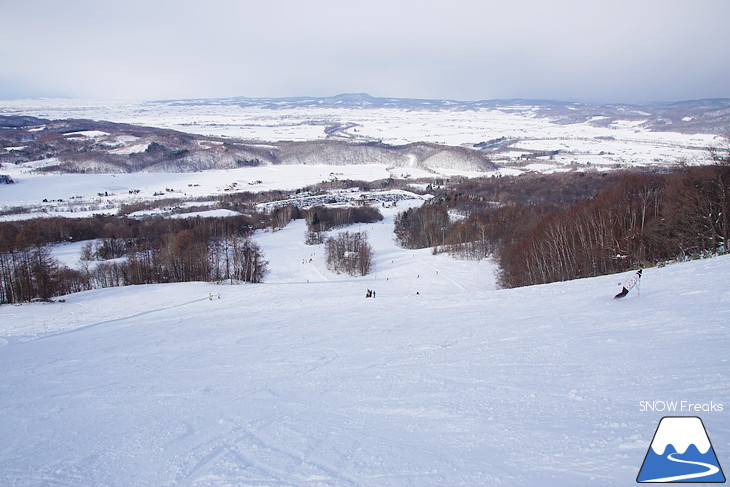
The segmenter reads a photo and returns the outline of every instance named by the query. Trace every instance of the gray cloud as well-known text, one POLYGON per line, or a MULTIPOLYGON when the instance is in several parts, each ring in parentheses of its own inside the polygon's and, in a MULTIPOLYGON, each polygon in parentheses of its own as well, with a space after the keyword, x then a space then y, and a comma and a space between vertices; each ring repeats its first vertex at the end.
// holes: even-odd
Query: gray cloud
POLYGON ((375 95, 468 99, 511 98, 547 98, 569 100, 635 102, 730 96, 730 32, 724 24, 730 16, 730 2, 723 0, 615 0, 611 2, 516 0, 512 2, 449 0, 343 2, 323 0, 210 1, 175 0, 108 2, 73 0, 27 0, 23 2, 3 2, 0 9, 4 27, 0 32, 0 98, 55 94, 79 97, 143 99, 189 97, 324 95, 360 91, 375 95))

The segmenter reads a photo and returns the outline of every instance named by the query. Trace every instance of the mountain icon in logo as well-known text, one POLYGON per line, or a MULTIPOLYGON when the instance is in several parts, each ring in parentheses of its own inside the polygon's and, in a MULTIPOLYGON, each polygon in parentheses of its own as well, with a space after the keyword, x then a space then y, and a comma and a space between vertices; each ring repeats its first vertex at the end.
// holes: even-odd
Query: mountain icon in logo
POLYGON ((666 483, 670 482, 685 483, 724 483, 726 480, 706 431, 704 425, 699 417, 665 417, 661 419, 636 480, 639 483, 666 483))

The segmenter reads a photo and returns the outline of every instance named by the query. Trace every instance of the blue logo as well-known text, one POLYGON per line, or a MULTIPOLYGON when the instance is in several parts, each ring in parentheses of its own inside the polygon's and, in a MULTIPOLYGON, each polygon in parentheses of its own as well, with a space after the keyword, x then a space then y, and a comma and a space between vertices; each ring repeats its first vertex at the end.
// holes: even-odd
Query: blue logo
POLYGON ((668 417, 661 418, 636 480, 639 483, 724 483, 726 480, 704 426, 701 419, 693 416, 683 417, 668 417))

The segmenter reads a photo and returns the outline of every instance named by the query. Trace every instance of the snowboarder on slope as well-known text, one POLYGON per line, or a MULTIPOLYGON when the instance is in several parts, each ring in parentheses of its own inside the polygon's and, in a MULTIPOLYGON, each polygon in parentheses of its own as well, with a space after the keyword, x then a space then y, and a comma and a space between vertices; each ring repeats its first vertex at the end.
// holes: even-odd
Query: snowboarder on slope
POLYGON ((642 269, 639 269, 636 273, 626 280, 619 283, 622 287, 622 291, 614 296, 614 299, 622 298, 625 297, 632 288, 639 284, 640 279, 642 275, 642 269))

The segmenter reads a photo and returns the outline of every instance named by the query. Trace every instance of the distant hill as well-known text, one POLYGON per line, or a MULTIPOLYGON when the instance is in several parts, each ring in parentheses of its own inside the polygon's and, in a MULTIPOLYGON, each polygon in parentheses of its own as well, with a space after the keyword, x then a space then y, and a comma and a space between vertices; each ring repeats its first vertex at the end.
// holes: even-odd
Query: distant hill
MULTIPOLYGON (((133 117, 127 117, 128 123, 70 118, 75 112, 63 112, 54 120, 43 111, 18 111, 14 115, 0 116, 0 163, 34 163, 37 170, 78 173, 185 172, 279 164, 340 165, 381 164, 387 167, 421 169, 433 172, 489 172, 501 167, 521 167, 532 162, 548 163, 549 168, 561 168, 570 164, 622 166, 661 162, 671 163, 681 156, 689 159, 712 143, 682 142, 687 151, 679 155, 658 151, 649 158, 643 148, 628 152, 604 142, 614 140, 615 127, 629 127, 630 131, 665 132, 730 136, 730 99, 713 99, 641 105, 585 103, 522 99, 469 101, 374 97, 362 92, 324 97, 255 98, 239 97, 212 99, 166 100, 146 103, 144 109, 162 113, 181 111, 186 107, 237 112, 238 107, 277 111, 264 113, 264 117, 285 119, 291 114, 280 111, 301 109, 297 115, 314 113, 317 109, 342 110, 343 117, 331 113, 300 123, 315 126, 324 138, 313 140, 282 140, 288 133, 273 141, 263 137, 250 140, 190 133, 182 125, 163 128, 138 125, 133 117), (559 134, 560 145, 554 135, 544 135, 541 123, 528 134, 504 134, 499 128, 466 142, 433 143, 445 139, 400 139, 386 143, 377 135, 360 135, 358 118, 352 119, 353 109, 388 126, 388 110, 407 111, 411 127, 424 125, 429 120, 447 118, 471 119, 469 111, 500 112, 517 115, 518 120, 544 119, 559 125, 583 124, 597 128, 596 134, 587 133, 590 149, 566 141, 574 135, 559 134), (367 113, 368 109, 385 111, 367 113), (556 155, 560 160, 550 163, 556 155), (523 148, 521 138, 527 141, 523 148)), ((651 147, 666 147, 667 141, 639 141, 651 147)), ((96 112, 99 118, 117 115, 109 112, 96 112)), ((472 130, 465 125, 452 131, 472 130)))
POLYGON ((249 143, 233 139, 198 135, 166 129, 103 121, 69 119, 53 120, 22 116, 0 116, 0 163, 22 164, 30 162, 47 161, 40 170, 74 173, 185 172, 280 164, 312 164, 335 165, 380 164, 390 167, 419 168, 429 170, 443 169, 475 171, 489 171, 497 168, 483 152, 464 148, 421 142, 402 145, 393 145, 370 141, 348 141, 336 139, 298 142, 249 143))
POLYGON ((729 136, 730 132, 730 99, 708 99, 667 103, 654 103, 637 105, 627 104, 595 104, 542 100, 516 99, 503 99, 472 101, 464 101, 437 99, 374 97, 364 93, 350 93, 326 97, 303 97, 259 98, 237 97, 213 99, 166 100, 155 102, 174 106, 197 105, 232 105, 244 107, 259 107, 263 109, 322 108, 425 110, 429 111, 446 110, 488 110, 533 111, 537 116, 548 118, 556 122, 565 124, 588 122, 600 126, 606 126, 618 120, 632 120, 644 122, 638 125, 649 130, 688 133, 703 133, 729 136))

